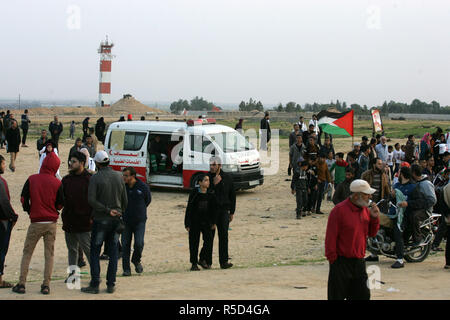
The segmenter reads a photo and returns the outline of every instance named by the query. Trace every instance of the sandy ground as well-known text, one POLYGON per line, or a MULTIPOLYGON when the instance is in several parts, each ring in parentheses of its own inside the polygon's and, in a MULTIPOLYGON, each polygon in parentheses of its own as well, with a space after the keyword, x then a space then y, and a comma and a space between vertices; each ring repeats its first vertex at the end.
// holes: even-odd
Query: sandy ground
MULTIPOLYGON (((128 299, 326 299, 328 264, 324 257, 324 238, 328 214, 322 216, 315 215, 299 220, 295 220, 295 198, 290 192, 287 171, 287 140, 281 140, 280 166, 276 175, 266 176, 264 185, 251 190, 238 193, 235 219, 231 224, 229 248, 233 269, 224 270, 218 269, 217 236, 214 243, 213 270, 190 273, 188 241, 187 233, 184 229, 184 212, 188 196, 187 192, 152 190, 153 201, 149 207, 143 258, 144 273, 140 275, 125 278, 121 277, 122 269, 119 261, 117 292, 112 295, 104 293, 88 297, 77 290, 68 290, 63 282, 67 274, 67 252, 60 220, 55 248, 55 261, 52 285, 52 294, 47 298, 38 293, 43 276, 43 242, 38 242, 30 267, 26 295, 13 294, 9 289, 0 289, 0 299, 109 299, 113 298, 128 299), (294 289, 298 286, 307 289, 294 289)), ((430 256, 425 262, 418 264, 408 264, 401 270, 390 270, 391 259, 382 258, 379 264, 381 271, 381 280, 387 283, 371 293, 374 299, 450 299, 450 290, 447 285, 449 272, 443 269, 444 261, 443 253, 430 256), (397 292, 385 291, 391 287, 401 291, 397 292)), ((16 173, 8 171, 3 175, 9 184, 13 206, 19 215, 19 220, 12 234, 10 247, 6 260, 5 279, 11 282, 18 281, 24 239, 29 223, 29 218, 20 205, 20 192, 28 176, 37 172, 39 163, 34 141, 29 141, 30 148, 22 148, 18 156, 16 173)), ((73 141, 60 141, 61 175, 67 174, 67 155, 73 141)), ((351 139, 335 141, 336 150, 349 152, 351 139)), ((332 209, 332 203, 324 200, 322 208, 326 214, 332 209)), ((88 284, 89 274, 82 274, 82 287, 88 284)), ((108 262, 101 262, 103 279, 108 262)), ((89 267, 84 267, 81 272, 89 272, 89 267)), ((0 150, 0 154, 7 156, 5 150, 0 150)))

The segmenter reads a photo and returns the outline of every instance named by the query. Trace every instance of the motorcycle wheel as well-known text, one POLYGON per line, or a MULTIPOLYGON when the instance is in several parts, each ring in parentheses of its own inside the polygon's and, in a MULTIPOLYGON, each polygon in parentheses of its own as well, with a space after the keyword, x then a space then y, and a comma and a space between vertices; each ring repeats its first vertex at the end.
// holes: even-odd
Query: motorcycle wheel
POLYGON ((407 262, 413 263, 417 262, 421 262, 425 260, 429 254, 431 249, 431 243, 428 244, 428 245, 420 247, 421 248, 420 251, 418 251, 412 254, 405 254, 405 256, 404 257, 407 262))

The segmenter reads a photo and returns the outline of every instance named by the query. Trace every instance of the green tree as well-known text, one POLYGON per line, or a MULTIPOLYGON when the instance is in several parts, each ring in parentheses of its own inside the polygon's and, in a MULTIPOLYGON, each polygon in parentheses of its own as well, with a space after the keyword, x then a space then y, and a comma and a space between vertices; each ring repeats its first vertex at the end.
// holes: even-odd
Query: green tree
POLYGON ((292 102, 288 102, 286 105, 285 110, 287 112, 295 112, 296 103, 291 101, 292 102))

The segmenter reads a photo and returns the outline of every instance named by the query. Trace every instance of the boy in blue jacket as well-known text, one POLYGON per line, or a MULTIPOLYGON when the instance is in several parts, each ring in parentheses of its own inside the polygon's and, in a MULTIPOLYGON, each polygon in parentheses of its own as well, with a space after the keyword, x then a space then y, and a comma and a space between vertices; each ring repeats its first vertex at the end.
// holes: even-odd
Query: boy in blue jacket
POLYGON ((122 246, 123 254, 122 258, 123 268, 123 276, 130 276, 131 274, 130 262, 131 244, 132 238, 134 234, 134 247, 133 254, 131 258, 131 262, 134 264, 136 273, 143 273, 143 268, 141 261, 142 253, 144 246, 145 227, 147 218, 147 208, 151 201, 151 194, 149 186, 136 177, 136 170, 132 167, 123 168, 123 176, 126 187, 128 202, 127 208, 123 215, 123 220, 125 224, 125 228, 122 234, 122 246))

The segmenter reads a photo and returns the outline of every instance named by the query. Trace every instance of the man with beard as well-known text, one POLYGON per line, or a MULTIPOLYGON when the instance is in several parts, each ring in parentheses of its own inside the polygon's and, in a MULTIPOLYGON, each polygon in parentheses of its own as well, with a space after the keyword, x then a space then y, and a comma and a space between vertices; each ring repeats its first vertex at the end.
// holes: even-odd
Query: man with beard
POLYGON ((372 195, 376 190, 372 189, 366 181, 358 179, 352 182, 350 186, 351 196, 334 207, 329 216, 327 226, 325 244, 325 254, 330 264, 328 283, 328 300, 370 300, 370 291, 367 285, 368 276, 366 270, 364 258, 366 249, 366 241, 368 236, 373 237, 377 234, 379 227, 379 208, 373 203, 369 209, 369 201, 372 195))
MULTIPOLYGON (((372 200, 376 203, 383 199, 387 199, 389 195, 390 191, 389 180, 384 170, 384 166, 382 160, 378 158, 374 158, 371 162, 371 169, 366 171, 362 174, 361 179, 367 181, 371 187, 376 190, 375 191, 372 196, 372 200)), ((382 212, 386 212, 383 209, 382 212)))
MULTIPOLYGON (((210 172, 208 173, 210 184, 208 191, 214 191, 217 201, 218 210, 216 227, 219 240, 219 262, 222 269, 232 268, 233 264, 228 262, 229 258, 228 251, 228 234, 229 224, 233 221, 236 205, 236 198, 233 181, 230 175, 222 170, 222 161, 220 157, 216 156, 210 159, 210 172)), ((207 246, 204 242, 200 255, 200 260, 198 264, 205 269, 209 269, 211 266, 206 262, 208 254, 207 250, 207 246)), ((214 240, 215 230, 212 230, 212 237, 214 240)))
POLYGON ((346 167, 345 172, 345 181, 339 184, 337 187, 332 199, 333 203, 336 205, 341 202, 345 200, 349 197, 351 193, 350 189, 350 185, 353 181, 355 177, 355 172, 353 168, 351 167, 346 167))
MULTIPOLYGON (((80 261, 79 252, 80 247, 90 263, 90 247, 92 219, 92 209, 88 202, 88 190, 91 174, 85 169, 86 157, 82 152, 74 151, 70 158, 70 173, 62 179, 62 183, 64 194, 64 206, 62 214, 63 226, 62 228, 65 232, 65 238, 68 251, 68 262, 70 267, 77 265, 80 261)), ((71 277, 75 272, 75 270, 71 270, 71 277)))

